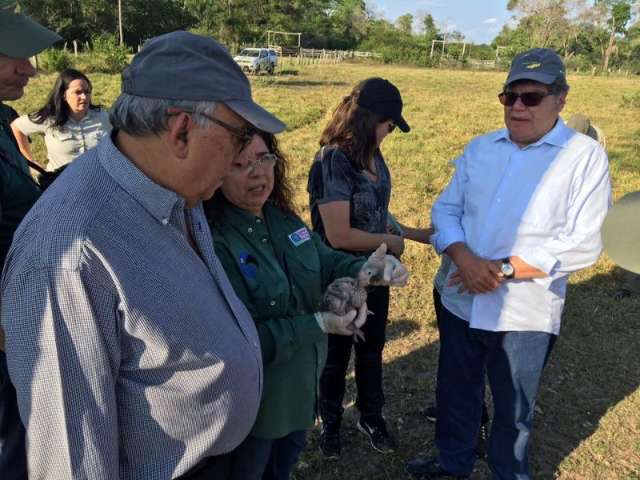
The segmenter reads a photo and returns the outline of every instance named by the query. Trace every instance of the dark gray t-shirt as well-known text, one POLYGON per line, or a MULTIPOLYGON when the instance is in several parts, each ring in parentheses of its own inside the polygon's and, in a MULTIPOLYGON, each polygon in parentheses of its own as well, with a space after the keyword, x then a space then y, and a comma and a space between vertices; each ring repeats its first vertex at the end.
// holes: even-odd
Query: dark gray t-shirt
MULTIPOLYGON (((390 173, 380 152, 376 152, 374 159, 379 180, 374 181, 361 170, 359 170, 345 153, 336 147, 326 147, 317 152, 309 174, 307 190, 309 194, 311 217, 313 228, 327 243, 324 226, 318 209, 319 205, 335 201, 350 201, 350 226, 370 233, 385 233, 386 229, 391 187, 390 173)), ((354 252, 360 254, 366 254, 371 252, 354 252)))

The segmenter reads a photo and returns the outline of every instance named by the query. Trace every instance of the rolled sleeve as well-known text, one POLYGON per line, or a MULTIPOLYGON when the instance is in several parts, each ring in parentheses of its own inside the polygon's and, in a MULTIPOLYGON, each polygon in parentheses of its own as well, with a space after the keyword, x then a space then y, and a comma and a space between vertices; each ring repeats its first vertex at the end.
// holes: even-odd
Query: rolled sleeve
POLYGON ((118 423, 115 388, 119 363, 115 298, 103 287, 94 285, 79 271, 43 268, 16 275, 4 283, 2 297, 2 325, 6 334, 6 347, 9 371, 16 390, 21 419, 26 427, 28 439, 27 450, 30 480, 69 478, 109 480, 119 478, 119 458, 118 423))

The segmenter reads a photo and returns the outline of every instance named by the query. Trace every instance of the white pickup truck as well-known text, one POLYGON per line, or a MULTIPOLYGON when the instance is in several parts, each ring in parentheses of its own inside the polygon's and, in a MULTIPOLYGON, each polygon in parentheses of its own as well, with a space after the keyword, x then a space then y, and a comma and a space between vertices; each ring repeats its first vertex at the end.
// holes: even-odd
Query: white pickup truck
POLYGON ((244 48, 233 58, 236 62, 244 71, 256 74, 262 71, 265 71, 270 74, 273 74, 278 62, 277 52, 273 49, 267 48, 244 48))

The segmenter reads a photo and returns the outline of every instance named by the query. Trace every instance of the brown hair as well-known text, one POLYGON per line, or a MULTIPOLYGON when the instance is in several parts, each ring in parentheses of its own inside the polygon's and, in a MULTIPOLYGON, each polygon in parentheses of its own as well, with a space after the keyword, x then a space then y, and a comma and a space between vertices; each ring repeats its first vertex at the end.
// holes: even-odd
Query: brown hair
MULTIPOLYGON (((277 161, 274 168, 274 182, 273 189, 268 199, 275 207, 288 214, 297 215, 295 206, 293 202, 293 191, 287 175, 288 167, 288 162, 285 156, 280 150, 275 135, 262 131, 257 131, 255 134, 260 136, 265 143, 269 152, 277 156, 277 161)), ((230 203, 224 195, 221 189, 218 189, 212 198, 204 202, 204 208, 206 216, 210 223, 219 224, 223 221, 225 210, 230 203)))
POLYGON ((345 96, 333 113, 331 120, 322 133, 319 146, 335 145, 347 155, 358 169, 364 170, 368 168, 369 163, 377 149, 376 142, 376 126, 385 119, 358 105, 358 100, 362 87, 367 80, 364 80, 356 85, 349 96, 345 96))

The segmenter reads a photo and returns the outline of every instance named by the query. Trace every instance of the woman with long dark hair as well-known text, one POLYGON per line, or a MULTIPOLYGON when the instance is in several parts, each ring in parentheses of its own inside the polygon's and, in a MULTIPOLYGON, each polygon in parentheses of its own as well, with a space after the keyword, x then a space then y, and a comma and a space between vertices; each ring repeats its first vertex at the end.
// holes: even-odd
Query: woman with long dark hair
MULTIPOLYGON (((350 94, 341 101, 321 137, 319 149, 309 175, 308 189, 313 229, 331 246, 354 254, 368 255, 384 242, 392 254, 399 258, 403 251, 405 238, 427 243, 430 230, 409 228, 396 222, 388 211, 391 189, 390 173, 380 150, 381 143, 397 127, 404 132, 411 130, 402 116, 402 100, 399 90, 388 81, 381 78, 371 78, 357 84, 350 94)), ((329 336, 327 363, 321 377, 319 403, 322 420, 321 449, 326 457, 337 457, 340 453, 340 426, 343 410, 342 404, 345 390, 345 377, 353 345, 355 351, 355 376, 357 387, 356 407, 361 412, 357 427, 367 435, 373 448, 383 453, 394 450, 395 443, 387 428, 382 412, 384 401, 382 381, 382 356, 385 340, 389 301, 389 289, 385 286, 375 286, 369 292, 366 300, 371 314, 363 328, 365 338, 364 342, 356 342, 350 337, 329 336)))
POLYGON ((97 145, 101 138, 111 130, 108 113, 99 107, 91 103, 92 85, 87 76, 75 69, 66 69, 60 73, 44 106, 32 114, 20 116, 12 122, 11 127, 21 152, 27 159, 34 161, 29 144, 29 136, 36 134, 44 135, 48 161, 46 167, 47 171, 53 171, 67 164, 81 154, 97 145))

